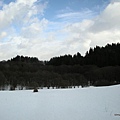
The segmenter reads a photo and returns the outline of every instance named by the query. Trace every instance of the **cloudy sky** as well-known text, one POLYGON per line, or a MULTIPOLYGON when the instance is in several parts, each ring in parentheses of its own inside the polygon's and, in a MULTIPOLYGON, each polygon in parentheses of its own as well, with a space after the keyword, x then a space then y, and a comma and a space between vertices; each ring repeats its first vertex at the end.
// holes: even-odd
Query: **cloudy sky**
POLYGON ((80 52, 84 56, 86 52, 90 47, 94 47, 97 45, 104 46, 108 43, 115 43, 120 42, 120 0, 0 0, 0 60, 7 60, 18 55, 30 56, 37 57, 41 60, 48 60, 52 57, 67 54, 74 54, 80 52))

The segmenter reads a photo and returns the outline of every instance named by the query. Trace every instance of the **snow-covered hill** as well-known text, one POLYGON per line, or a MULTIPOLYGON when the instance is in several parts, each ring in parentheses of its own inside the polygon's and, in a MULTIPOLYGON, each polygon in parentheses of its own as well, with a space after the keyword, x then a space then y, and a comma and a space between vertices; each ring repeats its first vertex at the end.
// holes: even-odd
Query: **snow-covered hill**
POLYGON ((43 89, 38 91, 40 92, 36 93, 33 93, 32 90, 18 91, 1 91, 0 94, 0 119, 3 120, 120 120, 120 116, 114 114, 120 114, 120 85, 115 85, 117 86, 101 87, 96 88, 94 87, 85 88, 65 89, 43 89))

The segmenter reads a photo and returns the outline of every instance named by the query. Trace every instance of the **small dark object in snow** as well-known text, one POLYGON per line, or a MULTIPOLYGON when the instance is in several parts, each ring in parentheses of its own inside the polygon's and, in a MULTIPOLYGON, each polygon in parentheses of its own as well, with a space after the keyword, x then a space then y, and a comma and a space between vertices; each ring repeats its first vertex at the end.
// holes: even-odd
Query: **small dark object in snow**
POLYGON ((38 89, 34 89, 33 92, 38 92, 38 89))
POLYGON ((15 87, 11 86, 10 89, 10 91, 14 91, 15 89, 15 87))
POLYGON ((113 114, 116 116, 120 116, 120 114, 113 114))

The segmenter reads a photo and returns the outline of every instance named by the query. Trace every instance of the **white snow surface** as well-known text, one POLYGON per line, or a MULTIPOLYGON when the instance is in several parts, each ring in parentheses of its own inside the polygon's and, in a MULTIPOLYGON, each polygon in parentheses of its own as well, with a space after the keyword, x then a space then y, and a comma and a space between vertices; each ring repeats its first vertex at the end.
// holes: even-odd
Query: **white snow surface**
POLYGON ((120 114, 120 85, 114 85, 116 86, 102 87, 91 87, 85 88, 65 89, 40 89, 38 93, 33 93, 33 91, 32 90, 14 91, 0 91, 0 120, 120 120, 120 116, 116 116, 115 114, 120 114))

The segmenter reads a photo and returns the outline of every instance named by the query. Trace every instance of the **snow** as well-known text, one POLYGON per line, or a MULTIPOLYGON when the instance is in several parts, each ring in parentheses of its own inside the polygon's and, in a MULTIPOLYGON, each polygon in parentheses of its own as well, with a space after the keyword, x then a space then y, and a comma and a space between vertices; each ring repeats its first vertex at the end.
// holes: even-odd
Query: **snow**
POLYGON ((120 120, 120 116, 116 116, 115 114, 120 114, 120 85, 114 85, 116 86, 102 87, 91 87, 85 88, 65 89, 40 89, 38 93, 33 93, 33 91, 32 90, 14 91, 0 91, 0 119, 3 120, 120 120))

